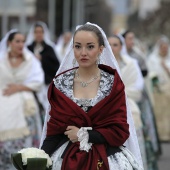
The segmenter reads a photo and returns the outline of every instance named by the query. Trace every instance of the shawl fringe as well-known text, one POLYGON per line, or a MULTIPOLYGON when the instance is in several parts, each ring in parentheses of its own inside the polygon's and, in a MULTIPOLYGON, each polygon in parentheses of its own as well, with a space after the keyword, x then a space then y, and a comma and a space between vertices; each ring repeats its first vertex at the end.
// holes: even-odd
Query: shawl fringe
POLYGON ((0 132, 0 141, 4 142, 5 141, 9 140, 13 140, 25 137, 26 136, 30 135, 30 129, 29 131, 28 127, 24 127, 22 128, 9 130, 0 132))

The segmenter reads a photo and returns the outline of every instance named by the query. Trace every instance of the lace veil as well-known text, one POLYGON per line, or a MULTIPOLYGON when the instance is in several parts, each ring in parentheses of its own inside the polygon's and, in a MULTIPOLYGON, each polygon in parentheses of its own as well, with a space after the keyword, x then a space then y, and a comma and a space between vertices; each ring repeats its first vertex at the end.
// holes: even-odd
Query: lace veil
MULTIPOLYGON (((126 98, 127 112, 127 117, 129 125, 130 136, 124 145, 131 151, 136 158, 140 165, 143 166, 143 165, 140 152, 137 138, 134 124, 131 111, 130 110, 129 106, 126 98)), ((113 54, 110 46, 106 36, 104 32, 98 25, 87 22, 86 24, 93 25, 97 27, 101 32, 103 36, 105 47, 100 57, 100 64, 104 64, 116 69, 120 76, 121 78, 120 71, 120 70, 117 62, 113 54)), ((65 56, 57 72, 57 74, 58 74, 64 71, 72 68, 79 65, 77 63, 73 66, 74 53, 73 48, 73 37, 70 43, 65 56)), ((50 117, 49 114, 50 106, 49 109, 47 112, 44 125, 42 137, 40 146, 41 146, 46 136, 47 128, 47 123, 50 117)), ((77 26, 76 30, 77 29, 82 26, 77 26)))
POLYGON ((17 29, 13 29, 9 31, 1 41, 0 44, 0 59, 4 57, 5 57, 5 55, 8 49, 7 41, 10 34, 19 31, 17 29))
MULTIPOLYGON (((164 43, 169 44, 170 42, 168 38, 169 37, 164 36, 166 35, 161 35, 154 46, 151 54, 149 54, 154 56, 154 57, 158 56, 159 52, 159 50, 161 43, 164 43)), ((170 55, 170 47, 169 45, 168 52, 168 56, 166 57, 170 58, 169 53, 170 55)))
POLYGON ((37 21, 36 23, 32 25, 29 32, 27 36, 26 43, 27 46, 31 44, 34 40, 34 29, 36 24, 40 25, 41 26, 42 26, 44 33, 44 39, 45 43, 53 47, 54 49, 55 44, 51 41, 50 34, 49 30, 47 26, 44 22, 40 21, 37 21))
POLYGON ((140 68, 138 64, 137 60, 131 57, 130 56, 127 51, 126 46, 125 40, 124 37, 120 34, 116 35, 119 37, 122 43, 122 47, 121 54, 123 56, 127 59, 129 60, 133 60, 134 64, 136 65, 136 69, 138 72, 138 79, 136 80, 135 87, 136 88, 140 90, 142 90, 144 87, 144 82, 143 77, 141 73, 140 68))

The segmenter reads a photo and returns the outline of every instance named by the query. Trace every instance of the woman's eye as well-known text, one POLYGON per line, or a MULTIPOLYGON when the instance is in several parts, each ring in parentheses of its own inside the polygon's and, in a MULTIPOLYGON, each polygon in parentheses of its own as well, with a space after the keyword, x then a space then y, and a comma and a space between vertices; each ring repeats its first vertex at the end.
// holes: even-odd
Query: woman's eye
POLYGON ((89 45, 88 47, 89 49, 93 49, 94 47, 94 45, 89 45))
POLYGON ((80 45, 75 45, 75 48, 78 49, 80 48, 80 45))

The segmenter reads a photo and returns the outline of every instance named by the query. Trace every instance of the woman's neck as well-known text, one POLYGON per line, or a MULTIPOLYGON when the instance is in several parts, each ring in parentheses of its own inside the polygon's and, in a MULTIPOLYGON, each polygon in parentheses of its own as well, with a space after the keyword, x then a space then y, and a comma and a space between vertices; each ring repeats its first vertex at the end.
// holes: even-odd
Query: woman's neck
POLYGON ((22 58, 22 53, 21 55, 17 54, 14 52, 10 52, 9 55, 9 57, 18 59, 21 58, 22 58))
POLYGON ((43 42, 42 41, 40 42, 41 41, 36 42, 35 40, 35 45, 40 46, 41 46, 43 42))
POLYGON ((166 58, 167 54, 167 53, 158 52, 160 53, 158 54, 162 57, 160 58, 166 58))
POLYGON ((78 73, 81 78, 81 79, 86 80, 88 80, 93 77, 97 75, 98 73, 99 75, 99 69, 97 65, 93 67, 87 67, 89 68, 85 67, 87 68, 81 67, 78 68, 78 73))
POLYGON ((122 60, 121 57, 121 55, 119 54, 117 55, 115 55, 115 57, 118 63, 122 60))
POLYGON ((131 48, 125 48, 127 49, 127 53, 130 53, 134 50, 131 48))

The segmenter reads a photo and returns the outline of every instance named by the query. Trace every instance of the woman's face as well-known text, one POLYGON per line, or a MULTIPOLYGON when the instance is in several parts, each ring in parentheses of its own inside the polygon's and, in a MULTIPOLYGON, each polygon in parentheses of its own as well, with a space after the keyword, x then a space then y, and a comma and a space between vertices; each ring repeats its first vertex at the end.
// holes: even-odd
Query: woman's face
POLYGON ((95 66, 99 56, 101 53, 103 49, 103 46, 99 46, 98 38, 96 34, 90 31, 79 31, 75 34, 74 39, 74 45, 73 43, 74 53, 75 57, 80 67, 88 67, 95 66))
POLYGON ((15 53, 17 55, 21 55, 22 54, 25 41, 25 39, 24 35, 23 35, 19 33, 17 33, 16 35, 15 33, 13 40, 9 42, 8 43, 8 47, 9 45, 11 49, 11 53, 15 53))
POLYGON ((160 45, 160 49, 158 50, 160 50, 160 54, 163 54, 161 55, 166 56, 168 53, 168 48, 169 44, 164 42, 163 41, 160 45))
POLYGON ((108 39, 109 43, 111 47, 112 51, 115 56, 119 56, 122 48, 122 46, 119 39, 115 37, 111 37, 109 38, 108 39))
POLYGON ((63 36, 64 40, 64 44, 68 44, 70 41, 72 37, 72 36, 71 32, 65 32, 63 36))
POLYGON ((127 49, 130 50, 133 48, 134 44, 134 42, 135 36, 133 32, 129 32, 129 34, 128 32, 125 38, 125 41, 127 49))
POLYGON ((35 26, 34 34, 34 38, 36 42, 41 43, 44 39, 44 31, 42 27, 41 26, 37 26, 36 28, 35 26))

